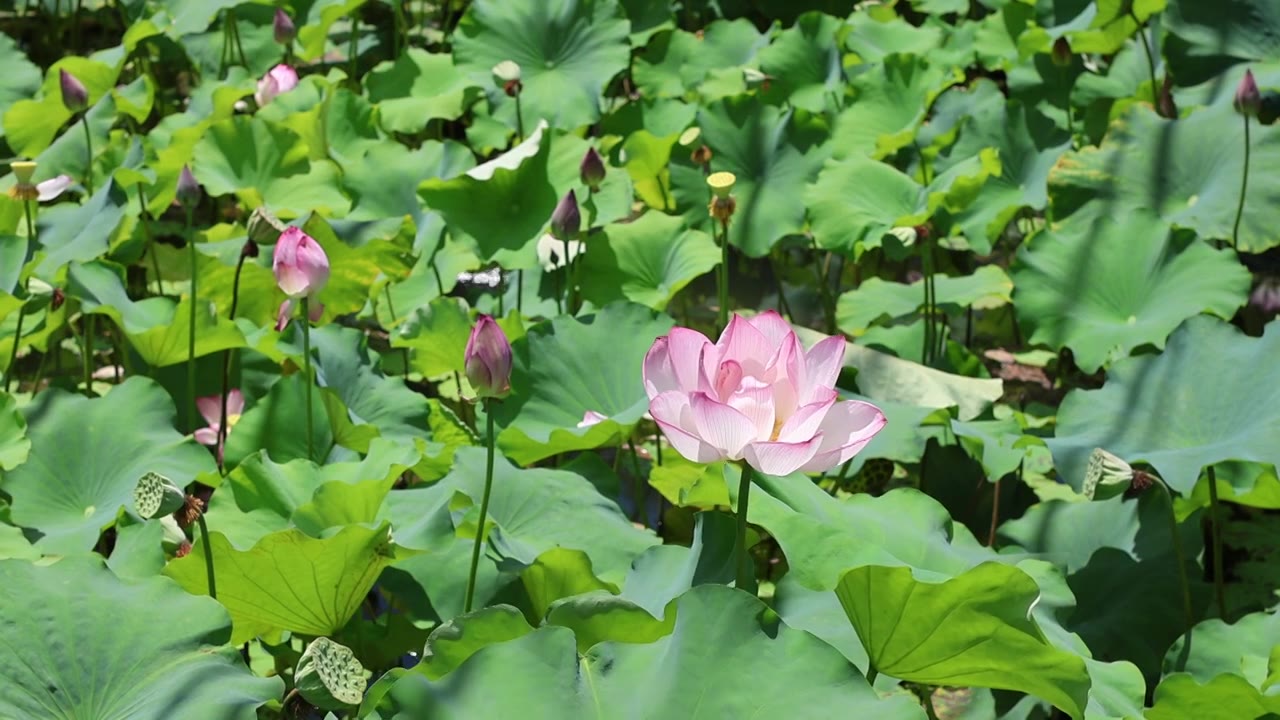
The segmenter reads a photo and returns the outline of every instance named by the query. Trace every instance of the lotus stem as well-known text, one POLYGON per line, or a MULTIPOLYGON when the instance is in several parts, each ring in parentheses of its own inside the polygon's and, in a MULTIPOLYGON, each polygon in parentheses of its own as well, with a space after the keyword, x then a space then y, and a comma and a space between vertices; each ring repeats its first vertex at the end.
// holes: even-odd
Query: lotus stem
POLYGON ((729 235, 728 231, 729 225, 727 220, 722 220, 720 244, 721 248, 721 262, 717 276, 718 284, 718 331, 722 333, 728 324, 728 293, 729 273, 728 269, 729 257, 729 235))
MULTIPOLYGON (((220 418, 217 442, 217 462, 220 473, 225 476, 225 462, 224 458, 225 446, 228 430, 228 416, 227 405, 230 388, 230 375, 231 361, 233 350, 229 349, 224 352, 223 357, 221 395, 220 418)), ((240 287, 241 275, 246 257, 242 252, 238 260, 234 277, 232 299, 229 311, 229 319, 234 320, 238 304, 238 295, 240 287)))
POLYGON ((637 451, 633 440, 629 438, 627 444, 630 456, 634 479, 633 494, 633 501, 635 505, 635 514, 634 519, 647 526, 647 515, 644 507, 647 494, 647 482, 642 476, 637 451))
POLYGON ((204 554, 209 594, 211 598, 216 599, 217 595, 213 557, 213 553, 206 521, 204 517, 205 512, 205 508, 201 507, 196 515, 197 522, 201 535, 201 539, 204 546, 204 554))
POLYGON ((743 464, 741 470, 741 475, 738 494, 737 519, 735 549, 736 571, 736 587, 749 592, 754 580, 754 569, 746 545, 747 521, 749 505, 749 495, 753 470, 749 465, 743 464))
POLYGON ((1225 620, 1227 612, 1225 597, 1225 587, 1223 561, 1223 550, 1220 505, 1216 480, 1216 473, 1213 465, 1208 465, 1207 470, 1210 502, 1212 555, 1214 564, 1213 573, 1216 600, 1218 605, 1220 616, 1225 620))
POLYGON ((310 321, 309 298, 304 296, 301 301, 301 321, 304 351, 304 371, 306 387, 305 396, 307 452, 308 459, 314 460, 313 402, 312 398, 314 382, 312 372, 312 363, 310 345, 310 321))
POLYGON ((876 680, 878 676, 878 671, 871 665, 869 661, 866 677, 868 684, 873 687, 876 680))
POLYGON ((473 606, 475 587, 480 555, 484 537, 493 480, 495 453, 495 422, 491 402, 485 400, 487 436, 487 456, 485 482, 481 503, 479 519, 474 542, 464 602, 464 613, 470 613, 473 606))
POLYGON ((1250 119, 1248 114, 1243 114, 1244 128, 1244 164, 1242 174, 1242 180, 1237 210, 1232 233, 1232 248, 1238 250, 1238 235, 1243 213, 1248 182, 1250 155, 1250 119))
POLYGON ((81 114, 81 123, 83 127, 86 142, 87 154, 87 161, 85 173, 85 186, 89 195, 93 195, 93 171, 92 167, 93 159, 92 141, 90 129, 87 118, 87 110, 81 114))
MULTIPOLYGON (((6 367, 4 377, 4 392, 9 392, 12 378, 15 372, 16 361, 21 341, 26 305, 25 299, 23 304, 19 306, 19 312, 9 362, 6 367)), ((32 201, 28 199, 23 202, 29 241, 34 244, 36 237, 32 206, 32 201)))
POLYGON ((1168 503, 1168 513, 1169 529, 1178 567, 1184 615, 1186 624, 1187 642, 1189 642, 1189 634, 1194 623, 1194 615, 1190 592, 1189 582, 1186 569, 1186 558, 1178 529, 1178 524, 1174 504, 1173 494, 1165 482, 1161 479, 1157 479, 1156 484, 1160 486, 1168 503))
POLYGON ((83 333, 82 352, 84 391, 86 397, 92 397, 92 349, 94 317, 90 314, 82 314, 82 326, 83 333))
POLYGON ((191 413, 190 417, 192 425, 196 424, 196 419, 199 415, 196 403, 196 367, 195 363, 196 353, 196 333, 198 286, 197 255, 194 235, 192 231, 193 217, 193 207, 186 207, 185 234, 189 252, 190 266, 189 338, 188 347, 187 372, 188 408, 191 413))
POLYGON ((1129 14, 1138 26, 1139 36, 1139 41, 1143 49, 1147 62, 1152 90, 1153 100, 1153 104, 1158 104, 1158 93, 1153 55, 1151 49, 1148 44, 1145 31, 1146 27, 1145 23, 1139 19, 1134 11, 1130 9, 1129 14))

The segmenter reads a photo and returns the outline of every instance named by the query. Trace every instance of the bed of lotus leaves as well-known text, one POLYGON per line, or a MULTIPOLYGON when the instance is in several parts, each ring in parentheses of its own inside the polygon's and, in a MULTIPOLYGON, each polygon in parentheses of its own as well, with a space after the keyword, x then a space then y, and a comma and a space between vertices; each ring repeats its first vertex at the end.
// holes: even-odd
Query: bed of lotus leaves
POLYGON ((116 720, 288 718, 757 718, 1242 720, 1280 715, 1280 364, 1280 128, 1280 5, 1272 0, 471 0, 27 0, 0 4, 0 146, 9 162, 33 160, 42 192, 30 234, 15 174, 0 176, 0 419, 0 717, 116 720), (653 340, 678 325, 715 332, 720 251, 705 177, 711 171, 736 175, 728 268, 731 311, 779 310, 809 344, 838 333, 848 339, 840 393, 881 406, 889 424, 858 457, 822 476, 759 477, 748 510, 756 593, 733 583, 738 466, 688 462, 665 443, 650 417, 640 365, 653 340), (301 323, 274 330, 281 294, 270 267, 278 229, 253 218, 259 208, 305 231, 325 249, 332 271, 309 342, 318 390, 309 416, 301 323), (463 352, 477 313, 493 314, 515 346, 511 396, 492 406, 498 457, 487 522, 478 523, 488 418, 464 378, 463 352), (571 314, 546 233, 557 200, 571 190, 584 199, 579 304, 571 314), (185 523, 141 519, 132 493, 147 472, 168 477, 207 503, 208 542, 185 523), (1129 492, 1090 501, 1083 485, 1095 447, 1140 469, 1129 492), (221 457, 193 436, 221 419, 198 416, 188 397, 240 396, 221 457), (1260 86, 1260 113, 1245 120, 1232 101, 1247 68, 1260 86), (462 612, 471 545, 483 533, 475 612, 462 612), (259 80, 282 61, 298 71, 297 86, 264 95, 259 80), (606 179, 589 193, 578 166, 589 147, 605 157, 606 179), (203 189, 189 219, 175 197, 184 165, 203 189), (84 85, 86 109, 68 109, 59 83, 64 70, 84 85), (186 374, 193 282, 196 286, 195 387, 186 374), (519 65, 519 88, 493 74, 506 61, 519 65), (297 36, 278 42, 277 9, 297 36))

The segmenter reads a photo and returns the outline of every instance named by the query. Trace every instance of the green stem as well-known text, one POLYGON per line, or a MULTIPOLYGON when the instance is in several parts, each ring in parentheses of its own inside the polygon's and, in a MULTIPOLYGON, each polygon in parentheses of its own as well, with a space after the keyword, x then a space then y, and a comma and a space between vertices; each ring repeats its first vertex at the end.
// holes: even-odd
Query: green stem
POLYGON ((718 329, 721 333, 728 326, 728 295, 729 273, 728 267, 729 259, 729 244, 728 221, 721 221, 721 261, 717 277, 718 281, 718 329))
POLYGON ((1145 24, 1137 18, 1136 13, 1131 9, 1129 13, 1130 17, 1137 23, 1139 32, 1139 40, 1145 54, 1148 66, 1152 92, 1153 104, 1158 104, 1158 95, 1159 91, 1156 83, 1154 59, 1151 49, 1148 44, 1145 32, 1145 24))
POLYGON ((405 32, 405 20, 401 0, 391 0, 394 18, 394 28, 392 41, 393 58, 399 57, 402 37, 405 32))
POLYGON ((87 150, 87 163, 85 173, 85 186, 89 196, 93 195, 93 173, 92 169, 93 155, 92 142, 90 129, 87 118, 87 110, 81 116, 81 121, 84 131, 87 150))
POLYGON ((517 268, 516 273, 516 287, 517 291, 516 304, 517 313, 523 316, 522 304, 523 294, 523 270, 517 268))
POLYGON ((480 555, 483 542, 485 528, 492 487, 495 452, 495 433, 494 418, 491 405, 486 399, 485 404, 487 432, 487 458, 485 482, 481 503, 479 520, 474 541, 470 568, 464 601, 464 613, 469 613, 473 606, 475 587, 480 555))
POLYGON ((878 672, 873 666, 869 664, 866 676, 867 681, 870 686, 874 687, 874 683, 878 676, 878 672))
POLYGON ((523 126, 521 100, 521 94, 518 90, 515 94, 515 103, 517 126, 517 132, 518 142, 523 142, 525 135, 523 126))
POLYGON ((243 67, 249 67, 246 58, 239 33, 238 24, 234 8, 228 11, 228 19, 231 35, 231 39, 232 47, 237 54, 239 63, 243 67))
POLYGON ((1168 503, 1168 512, 1169 528, 1178 566, 1186 630, 1188 634, 1195 623, 1186 566, 1186 559, 1180 537, 1172 492, 1163 480, 1156 479, 1156 484, 1160 486, 1168 503))
POLYGON ((187 206, 185 232, 187 244, 189 249, 190 270, 189 334, 187 368, 188 409, 191 413, 190 422, 194 426, 199 415, 196 403, 196 391, 195 387, 196 371, 195 358, 198 286, 197 253, 194 236, 192 232, 193 208, 187 206))
POLYGON ((197 521, 201 535, 201 539, 204 547, 204 553, 209 593, 211 598, 216 599, 217 595, 213 557, 213 553, 203 509, 197 513, 197 521))
POLYGON ((92 397, 92 373, 93 367, 92 348, 94 329, 94 315, 82 315, 83 336, 82 355, 84 383, 84 392, 87 397, 92 397))
POLYGON ((935 346, 934 336, 934 299, 932 295, 932 277, 933 273, 932 260, 932 254, 928 245, 929 239, 922 239, 920 247, 923 278, 922 282, 924 293, 924 338, 922 350, 922 365, 932 365, 932 354, 935 346))
POLYGON ((352 12, 349 42, 349 74, 351 83, 355 86, 358 82, 357 76, 358 70, 358 31, 359 21, 358 10, 352 12))
POLYGON ((750 466, 744 463, 742 467, 738 495, 736 543, 735 541, 736 577, 736 587, 749 592, 754 580, 754 569, 746 546, 747 518, 749 506, 749 495, 753 470, 750 466))
POLYGON ((1210 501, 1212 556, 1214 565, 1213 576, 1216 598, 1220 615, 1225 621, 1227 610, 1225 599, 1225 584, 1224 577, 1222 533, 1219 497, 1216 482, 1216 473, 1213 465, 1208 465, 1207 471, 1210 501))
POLYGON ((306 386, 305 406, 306 412, 306 433, 308 458, 314 460, 313 402, 312 397, 313 384, 312 365, 310 346, 310 323, 309 298, 304 296, 301 301, 301 320, 304 350, 304 370, 306 386))
POLYGON ((1248 115, 1244 115, 1244 164, 1236 217, 1234 222, 1232 234, 1232 247, 1238 250, 1238 234, 1243 212, 1248 184, 1250 153, 1250 119, 1248 115))
MULTIPOLYGON (((19 312, 15 334, 9 362, 6 368, 4 378, 4 391, 9 393, 11 380, 15 370, 16 359, 21 340, 23 323, 26 305, 25 300, 19 308, 19 312)), ((26 221, 29 242, 34 246, 36 239, 34 220, 31 200, 24 200, 24 213, 26 221)))
POLYGON ((634 519, 647 526, 647 519, 644 507, 647 494, 647 481, 641 475, 641 470, 636 449, 633 441, 628 438, 627 443, 630 454, 634 479, 633 492, 633 501, 635 505, 635 514, 634 519))
MULTIPOLYGON (((388 327, 389 343, 392 329, 398 322, 398 317, 394 307, 390 290, 390 282, 384 285, 384 293, 391 316, 391 323, 388 327)), ((409 357, 408 348, 401 346, 400 351, 403 369, 402 374, 407 376, 409 372, 409 357)))
MULTIPOLYGON (((220 419, 217 441, 217 462, 220 473, 225 475, 224 452, 228 429, 228 411, 227 406, 230 387, 230 372, 233 350, 228 349, 223 354, 220 419)), ((242 270, 247 257, 242 253, 239 258, 234 276, 231 305, 229 311, 229 319, 234 321, 238 304, 238 296, 242 270)))

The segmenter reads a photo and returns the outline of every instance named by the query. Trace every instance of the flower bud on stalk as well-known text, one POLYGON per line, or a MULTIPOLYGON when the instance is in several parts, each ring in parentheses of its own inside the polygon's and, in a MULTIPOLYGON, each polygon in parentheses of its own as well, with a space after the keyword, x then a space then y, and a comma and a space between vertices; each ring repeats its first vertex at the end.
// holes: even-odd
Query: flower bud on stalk
POLYGON ((1232 104, 1238 113, 1251 117, 1256 117, 1261 107, 1261 95, 1251 70, 1246 70, 1246 73, 1238 85, 1232 104))
POLYGON ((511 346, 506 336, 491 316, 481 315, 471 334, 464 355, 465 375, 479 398, 503 398, 509 393, 512 362, 511 346))
POLYGON ((1052 62, 1059 67, 1066 67, 1071 64, 1073 53, 1069 42, 1065 36, 1061 36, 1052 44, 1051 56, 1052 62))
POLYGON ((273 24, 273 33, 275 42, 282 45, 288 45, 296 36, 296 28, 290 16, 281 8, 276 8, 273 24))
POLYGON ((570 190, 560 201, 553 212, 550 223, 552 235, 558 239, 564 241, 576 239, 581 227, 581 218, 574 190, 570 190))
POLYGON ((63 68, 59 73, 61 95, 64 106, 72 113, 79 113, 88 108, 88 91, 80 80, 63 68))
POLYGON ((199 203, 202 193, 201 187, 188 166, 184 165, 178 179, 176 196, 179 203, 183 208, 188 209, 194 208, 199 203))
POLYGON ((580 179, 583 184, 588 186, 593 193, 599 191, 600 185, 606 177, 606 168, 602 158, 596 149, 593 147, 588 149, 580 164, 580 179))

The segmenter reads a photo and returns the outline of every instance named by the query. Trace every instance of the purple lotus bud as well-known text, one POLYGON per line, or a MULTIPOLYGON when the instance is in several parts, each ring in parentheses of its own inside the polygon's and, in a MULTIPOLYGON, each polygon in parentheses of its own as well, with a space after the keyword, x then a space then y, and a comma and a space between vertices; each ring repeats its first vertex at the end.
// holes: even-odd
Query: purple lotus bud
POLYGON ((575 192, 571 189, 561 200, 556 207, 551 217, 551 232, 554 237, 563 241, 575 239, 579 232, 581 225, 581 218, 575 192))
POLYGON ((606 175, 606 168, 600 155, 594 147, 588 149, 580 164, 580 176, 581 182, 589 187, 592 192, 597 192, 606 175))
POLYGON ((1061 36, 1052 44, 1051 59, 1055 66, 1062 67, 1068 67, 1071 63, 1073 53, 1069 42, 1065 36, 1061 36))
POLYGON ((1251 70, 1247 70, 1236 89, 1233 104, 1237 112, 1250 117, 1256 116, 1261 106, 1261 96, 1255 80, 1251 70))
POLYGON ((510 380, 512 364, 511 346, 506 336, 493 318, 487 315, 480 315, 478 321, 471 334, 464 353, 465 375, 478 397, 504 397, 510 390, 510 380))
POLYGON ((200 185, 190 170, 188 166, 184 165, 180 174, 177 184, 177 199, 182 207, 188 209, 193 208, 199 203, 202 194, 202 190, 200 185))
POLYGON ((65 107, 73 113, 83 112, 88 106, 88 92, 84 85, 74 75, 61 68, 60 73, 60 85, 62 100, 65 107))
POLYGON ((273 26, 274 39, 278 44, 287 45, 296 37, 296 28, 293 21, 287 13, 281 8, 277 8, 274 15, 273 26))

